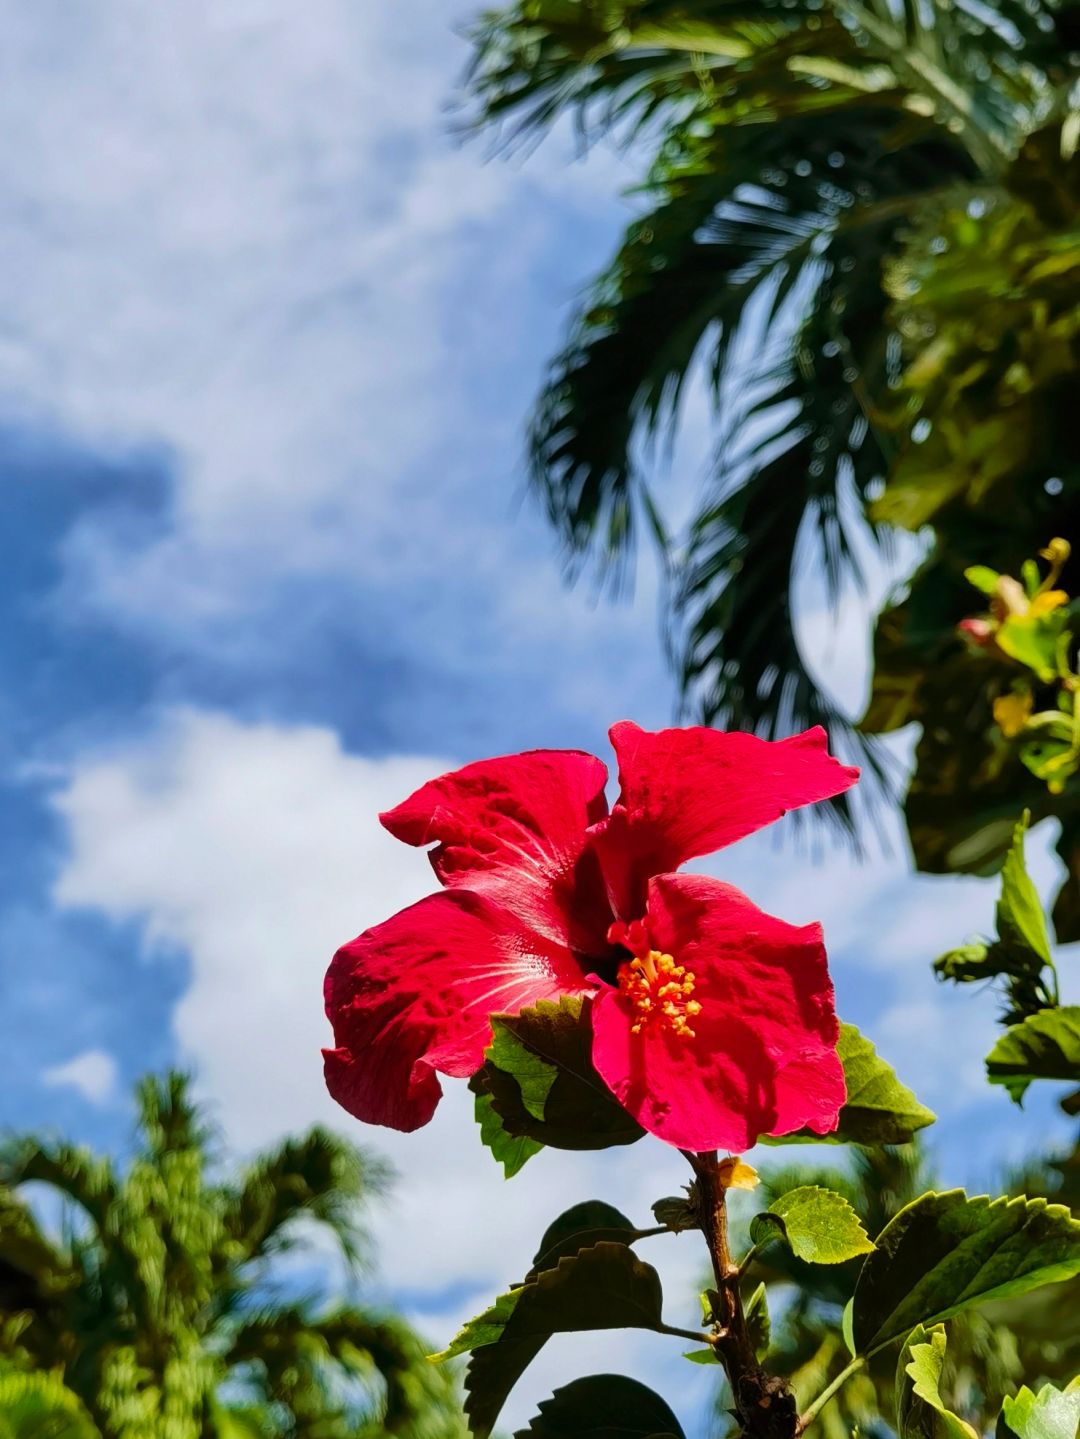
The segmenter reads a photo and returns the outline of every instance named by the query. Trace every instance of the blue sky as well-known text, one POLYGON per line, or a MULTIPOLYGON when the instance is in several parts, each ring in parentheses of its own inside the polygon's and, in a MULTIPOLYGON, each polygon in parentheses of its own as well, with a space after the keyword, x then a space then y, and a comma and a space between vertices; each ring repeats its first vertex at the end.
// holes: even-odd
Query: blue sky
MULTIPOLYGON (((454 30, 471 10, 422 0, 401 8, 332 0, 145 6, 137 0, 6 5, 0 115, 12 143, 2 188, 0 364, 0 1048, 5 1064, 0 1123, 56 1126, 90 1143, 123 1147, 133 1078, 174 1061, 192 1067, 237 1154, 314 1120, 340 1120, 321 1091, 321 975, 336 944, 426 891, 427 865, 380 832, 373 817, 442 765, 538 744, 604 749, 609 721, 667 722, 675 704, 656 634, 654 573, 644 565, 634 602, 611 608, 563 587, 551 538, 522 492, 523 419, 573 300, 624 224, 635 158, 602 149, 580 164, 560 137, 527 160, 487 162, 484 146, 452 139, 449 107, 467 52, 454 30)), ((863 867, 835 852, 818 868, 763 836, 711 865, 786 919, 826 921, 841 1005, 939 1111, 945 1178, 978 1186, 1059 1125, 1047 1095, 1027 1125, 979 1073, 993 1033, 993 999, 936 989, 927 964, 939 949, 990 923, 992 886, 908 877, 901 847, 863 867)), ((547 1219, 568 1200, 609 1192, 638 1214, 681 1181, 681 1161, 652 1145, 601 1158, 543 1154, 508 1192, 469 1131, 468 1102, 455 1091, 430 1129, 410 1139, 347 1130, 390 1155, 402 1175, 393 1221, 382 1219, 383 1284, 442 1339, 463 1310, 517 1276, 547 1219)), ((834 686, 856 705, 865 679, 865 605, 853 601, 834 635, 809 594, 804 628, 834 686)), ((708 447, 705 403, 695 394, 667 488, 676 513, 694 491, 708 447)), ((685 1379, 624 1340, 603 1362, 644 1367, 677 1396, 685 1379)), ((513 1422, 557 1372, 548 1360, 514 1400, 513 1422)), ((672 1285, 689 1287, 698 1258, 676 1240, 672 1285)), ((1040 835, 1034 862, 1047 889, 1054 869, 1040 835)), ((574 1352, 582 1369, 605 1351, 600 1339, 574 1352)))

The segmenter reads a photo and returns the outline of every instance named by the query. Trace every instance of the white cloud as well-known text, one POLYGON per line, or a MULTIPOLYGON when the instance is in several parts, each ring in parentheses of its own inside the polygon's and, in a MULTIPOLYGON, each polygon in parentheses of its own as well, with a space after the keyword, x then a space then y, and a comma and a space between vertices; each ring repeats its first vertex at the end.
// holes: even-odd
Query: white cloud
POLYGON ((117 1064, 113 1056, 100 1049, 93 1048, 85 1051, 65 1062, 46 1069, 42 1074, 42 1082, 49 1087, 73 1087, 89 1102, 96 1105, 105 1105, 115 1096, 118 1073, 117 1064))
MULTIPOLYGON (((77 534, 68 551, 85 602, 96 600, 131 623, 178 624, 244 601, 258 578, 331 569, 380 581, 497 568, 518 471, 519 419, 535 380, 513 367, 535 328, 530 272, 575 208, 616 187, 612 175, 590 190, 551 153, 525 168, 486 163, 484 146, 454 140, 447 110, 469 53, 453 27, 475 7, 422 0, 405 11, 344 0, 156 6, 113 0, 78 14, 50 2, 11 11, 0 61, 0 122, 21 140, 4 180, 0 276, 5 321, 0 343, 0 419, 48 421, 101 447, 154 444, 173 456, 180 482, 173 531, 121 564, 99 534, 77 534), (512 408, 502 398, 509 370, 523 394, 512 408)), ((601 153, 591 164, 609 172, 617 162, 601 153)))

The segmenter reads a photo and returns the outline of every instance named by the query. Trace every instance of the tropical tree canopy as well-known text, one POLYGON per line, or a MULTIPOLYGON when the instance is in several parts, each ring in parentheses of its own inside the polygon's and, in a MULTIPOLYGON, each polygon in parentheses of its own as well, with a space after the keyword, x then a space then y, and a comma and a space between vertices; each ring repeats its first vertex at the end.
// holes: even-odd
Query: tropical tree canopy
POLYGON ((139 1129, 130 1163, 122 1173, 110 1160, 61 1142, 30 1135, 7 1143, 0 1157, 0 1358, 9 1366, 0 1383, 25 1388, 24 1404, 46 1402, 37 1380, 46 1371, 72 1393, 72 1414, 88 1416, 103 1439, 206 1439, 210 1436, 323 1439, 390 1432, 417 1439, 438 1439, 461 1432, 453 1384, 425 1361, 423 1343, 398 1316, 356 1303, 323 1303, 314 1266, 304 1282, 285 1283, 274 1261, 290 1250, 300 1259, 316 1227, 335 1241, 355 1291, 364 1253, 363 1204, 379 1194, 385 1175, 377 1161, 318 1127, 252 1160, 237 1177, 217 1177, 212 1132, 190 1098, 184 1076, 145 1079, 138 1089, 139 1129), (56 1239, 37 1221, 25 1185, 45 1184, 66 1202, 65 1232, 56 1239))
MULTIPOLYGON (((953 627, 972 607, 963 592, 966 565, 1016 566, 1055 536, 1080 535, 1080 440, 1073 417, 1080 392, 1080 32, 1076 10, 1043 0, 694 0, 519 0, 479 21, 470 83, 478 124, 497 127, 505 143, 534 138, 569 113, 587 140, 608 131, 652 154, 635 219, 573 320, 565 348, 552 362, 529 433, 533 481, 573 566, 621 578, 643 531, 659 538, 671 578, 667 603, 677 675, 688 707, 705 722, 777 735, 820 722, 881 775, 881 754, 865 733, 928 717, 942 660, 964 656, 953 627), (884 618, 877 653, 879 678, 915 668, 906 705, 873 706, 861 733, 817 682, 796 635, 792 583, 809 558, 833 600, 860 569, 861 536, 885 551, 898 530, 914 531, 931 554, 916 583, 933 601, 884 618), (716 457, 701 504, 684 534, 668 533, 659 481, 645 441, 674 423, 693 373, 707 376, 716 414, 716 457), (734 342, 743 322, 755 337, 755 359, 734 342)), ((983 715, 957 704, 947 729, 955 746, 984 732, 983 715)), ((943 866, 994 867, 1004 850, 984 845, 973 863, 957 845, 943 866)), ((927 845, 916 844, 919 862, 936 867, 927 845)))

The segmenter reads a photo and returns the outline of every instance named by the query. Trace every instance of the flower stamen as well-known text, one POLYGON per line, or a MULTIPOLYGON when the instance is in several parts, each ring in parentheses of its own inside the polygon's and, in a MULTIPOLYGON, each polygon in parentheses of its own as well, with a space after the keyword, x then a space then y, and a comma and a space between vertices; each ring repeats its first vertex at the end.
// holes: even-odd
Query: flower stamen
POLYGON ((669 954, 652 949, 621 965, 618 977, 619 987, 638 1012, 631 1028, 632 1033, 639 1034, 647 1022, 665 1022, 680 1038, 692 1038, 696 1035, 689 1021, 701 1012, 701 1003, 691 998, 696 984, 695 976, 669 954))

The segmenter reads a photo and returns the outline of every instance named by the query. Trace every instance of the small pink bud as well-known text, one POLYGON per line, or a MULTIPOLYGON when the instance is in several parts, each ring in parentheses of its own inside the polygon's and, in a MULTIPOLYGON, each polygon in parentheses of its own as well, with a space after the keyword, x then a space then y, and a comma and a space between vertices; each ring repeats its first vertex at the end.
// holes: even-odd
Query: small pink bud
POLYGON ((990 643, 993 637, 995 627, 991 621, 983 617, 969 617, 961 621, 957 626, 957 631, 976 646, 983 647, 990 643))

